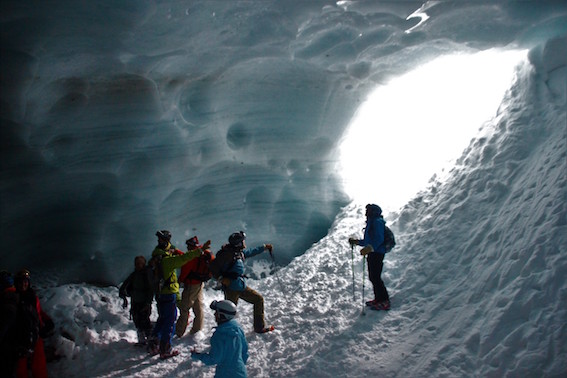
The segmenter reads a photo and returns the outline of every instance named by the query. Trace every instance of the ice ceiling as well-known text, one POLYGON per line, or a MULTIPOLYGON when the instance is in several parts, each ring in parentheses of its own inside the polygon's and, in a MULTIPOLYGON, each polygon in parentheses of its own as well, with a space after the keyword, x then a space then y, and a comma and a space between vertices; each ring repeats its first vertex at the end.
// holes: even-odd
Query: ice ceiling
MULTIPOLYGON (((5 247, 0 264, 5 269, 55 270, 63 281, 118 282, 131 267, 133 256, 150 254, 156 229, 170 229, 179 248, 185 239, 196 234, 202 240, 211 239, 217 249, 233 231, 246 230, 250 244, 273 242, 281 262, 288 261, 325 235, 340 207, 350 202, 337 171, 340 141, 359 106, 375 88, 440 56, 499 48, 505 50, 529 49, 565 31, 566 7, 561 1, 519 2, 303 1, 2 1, 0 5, 1 66, 0 79, 2 164, 0 240, 5 247)), ((387 198, 376 198, 375 202, 387 204, 387 198)))

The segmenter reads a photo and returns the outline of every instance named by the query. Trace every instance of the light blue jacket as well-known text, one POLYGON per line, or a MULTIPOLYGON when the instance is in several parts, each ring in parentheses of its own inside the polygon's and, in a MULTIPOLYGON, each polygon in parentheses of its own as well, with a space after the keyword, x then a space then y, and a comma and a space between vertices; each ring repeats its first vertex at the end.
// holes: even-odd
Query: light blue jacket
MULTIPOLYGON (((243 276, 245 270, 244 263, 242 259, 237 259, 232 266, 227 272, 234 273, 239 277, 232 279, 228 289, 235 291, 244 291, 246 288, 246 282, 243 276)), ((265 250, 264 245, 258 247, 249 249, 244 249, 242 252, 244 258, 252 257, 261 253, 265 250)))
POLYGON ((372 245, 374 251, 385 255, 385 249, 383 245, 384 241, 385 222, 382 217, 376 217, 372 218, 367 218, 366 226, 363 239, 359 240, 358 245, 363 246, 372 245))
POLYGON ((248 345, 244 333, 236 320, 232 319, 224 323, 218 325, 211 338, 211 347, 209 353, 192 353, 191 358, 202 361, 205 365, 217 365, 215 377, 219 378, 224 377, 230 378, 234 377, 239 378, 246 378, 247 374, 245 365, 248 359, 248 345))

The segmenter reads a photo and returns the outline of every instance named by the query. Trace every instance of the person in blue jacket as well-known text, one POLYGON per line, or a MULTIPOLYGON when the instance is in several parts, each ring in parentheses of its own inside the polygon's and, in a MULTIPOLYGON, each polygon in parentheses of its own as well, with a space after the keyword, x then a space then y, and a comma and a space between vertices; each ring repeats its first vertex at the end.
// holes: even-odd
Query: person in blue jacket
POLYGON ((243 330, 234 318, 237 311, 236 305, 232 302, 228 300, 213 301, 209 307, 215 311, 215 320, 218 325, 210 339, 211 347, 209 353, 200 353, 195 350, 191 350, 191 359, 201 361, 206 365, 217 365, 215 377, 228 377, 243 378, 247 377, 246 364, 248 357, 248 345, 243 330))
POLYGON ((366 302, 367 306, 374 310, 390 310, 390 302, 389 295, 381 276, 383 268, 383 260, 386 252, 383 243, 384 243, 385 221, 382 216, 382 210, 377 204, 368 204, 366 207, 366 227, 364 233, 364 238, 361 240, 353 238, 349 238, 349 242, 351 246, 356 245, 363 246, 360 253, 367 258, 369 279, 373 285, 374 299, 366 302))
POLYGON ((225 299, 231 301, 237 306, 239 298, 254 305, 253 313, 254 315, 253 325, 255 333, 266 333, 274 330, 274 325, 266 326, 264 316, 264 298, 256 291, 247 286, 244 273, 245 269, 243 261, 247 258, 257 255, 267 250, 272 254, 273 246, 270 244, 264 244, 255 248, 247 249, 245 244, 246 234, 242 231, 230 235, 228 244, 223 245, 217 256, 221 253, 225 253, 230 257, 221 270, 221 275, 218 279, 221 283, 225 295, 225 299))

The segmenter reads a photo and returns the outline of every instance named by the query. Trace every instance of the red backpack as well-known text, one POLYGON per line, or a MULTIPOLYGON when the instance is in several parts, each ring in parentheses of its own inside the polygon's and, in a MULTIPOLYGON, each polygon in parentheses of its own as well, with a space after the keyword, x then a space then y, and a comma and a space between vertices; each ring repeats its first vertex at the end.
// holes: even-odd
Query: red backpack
POLYGON ((209 268, 209 263, 215 258, 209 250, 205 250, 202 255, 197 258, 191 260, 182 266, 179 281, 180 282, 191 284, 196 284, 207 281, 213 276, 209 268))

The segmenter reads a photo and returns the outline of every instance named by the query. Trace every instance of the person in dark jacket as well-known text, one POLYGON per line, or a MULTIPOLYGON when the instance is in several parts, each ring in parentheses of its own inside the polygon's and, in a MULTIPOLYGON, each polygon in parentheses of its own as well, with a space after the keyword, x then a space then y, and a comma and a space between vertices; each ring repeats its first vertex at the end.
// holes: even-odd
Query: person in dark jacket
POLYGON ((222 276, 218 278, 222 285, 226 299, 231 301, 237 305, 240 298, 249 303, 253 304, 254 308, 253 312, 254 314, 253 326, 256 333, 262 333, 269 332, 274 330, 274 325, 266 326, 264 316, 264 298, 256 291, 247 286, 244 273, 244 259, 257 255, 267 250, 271 253, 273 248, 272 244, 265 244, 251 249, 247 249, 245 244, 246 234, 242 231, 230 235, 228 244, 223 245, 222 249, 229 251, 233 258, 221 270, 222 276))
POLYGON ((146 258, 143 256, 137 256, 134 260, 135 269, 122 284, 119 290, 119 295, 123 300, 123 306, 125 309, 128 305, 127 297, 131 297, 130 311, 134 324, 137 330, 138 341, 137 345, 146 345, 152 330, 152 326, 150 318, 154 294, 152 284, 152 273, 146 264, 146 258))
POLYGON ((217 365, 215 376, 217 378, 247 378, 246 363, 249 357, 248 350, 248 345, 243 330, 234 318, 237 311, 236 305, 232 302, 228 300, 213 301, 209 307, 215 311, 215 320, 218 325, 211 338, 211 347, 209 353, 200 353, 193 349, 191 352, 191 359, 201 361, 207 365, 217 365))
POLYGON ((377 204, 368 204, 366 207, 366 226, 363 239, 348 238, 351 246, 357 245, 363 247, 359 253, 367 258, 369 279, 373 285, 374 299, 366 302, 367 306, 374 310, 390 310, 390 300, 389 295, 381 276, 383 268, 383 260, 385 256, 384 240, 385 224, 386 223, 382 216, 382 210, 377 204))

